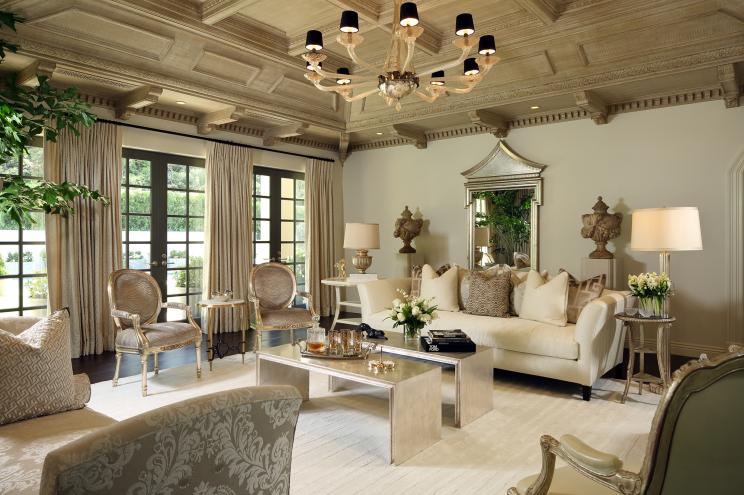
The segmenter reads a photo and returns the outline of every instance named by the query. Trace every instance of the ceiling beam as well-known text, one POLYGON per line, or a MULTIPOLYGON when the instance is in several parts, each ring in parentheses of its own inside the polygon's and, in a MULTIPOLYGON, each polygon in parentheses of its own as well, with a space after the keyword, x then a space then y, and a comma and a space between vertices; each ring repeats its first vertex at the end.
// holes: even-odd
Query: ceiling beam
POLYGON ((121 96, 117 102, 115 115, 117 119, 127 120, 137 109, 145 107, 158 102, 159 97, 162 95, 163 89, 159 87, 151 86, 141 86, 130 91, 121 96))
POLYGON ((339 149, 338 151, 339 155, 339 159, 342 165, 346 160, 351 153, 349 148, 350 142, 350 135, 347 133, 341 133, 339 140, 339 149))
POLYGON ((212 25, 222 20, 235 14, 241 10, 249 6, 258 2, 258 0, 206 0, 201 6, 201 18, 202 22, 208 25, 212 25))
POLYGON ((499 138, 506 138, 509 130, 507 121, 500 115, 488 110, 480 109, 469 112, 468 115, 472 123, 483 126, 490 129, 492 134, 499 138))
POLYGON ((737 108, 740 104, 741 88, 737 76, 734 64, 725 64, 717 67, 718 80, 723 94, 723 98, 726 108, 737 108))
POLYGON ((417 149, 426 149, 428 141, 424 129, 412 125, 404 124, 395 124, 393 127, 394 133, 400 137, 411 141, 415 145, 417 149))
POLYGON ((597 94, 590 91, 581 91, 574 94, 576 105, 581 109, 587 112, 595 123, 599 125, 606 124, 608 115, 607 104, 597 94))
POLYGON ((306 123, 293 123, 266 129, 262 136, 264 146, 273 146, 280 140, 285 138, 304 135, 310 125, 306 123))
POLYGON ((368 22, 375 24, 379 23, 380 15, 380 11, 379 7, 375 2, 362 0, 325 0, 329 3, 344 10, 351 10, 356 11, 360 18, 368 22))
POLYGON ((551 25, 560 17, 560 7, 556 4, 554 0, 515 0, 517 4, 540 20, 545 25, 551 25))
POLYGON ((38 86, 38 76, 45 76, 51 80, 55 69, 56 69, 56 63, 42 60, 36 60, 20 71, 16 76, 16 80, 19 85, 30 86, 38 86))
POLYGON ((238 121, 245 112, 243 108, 230 107, 223 109, 203 114, 197 121, 197 132, 200 134, 207 134, 215 130, 217 126, 226 124, 238 121))

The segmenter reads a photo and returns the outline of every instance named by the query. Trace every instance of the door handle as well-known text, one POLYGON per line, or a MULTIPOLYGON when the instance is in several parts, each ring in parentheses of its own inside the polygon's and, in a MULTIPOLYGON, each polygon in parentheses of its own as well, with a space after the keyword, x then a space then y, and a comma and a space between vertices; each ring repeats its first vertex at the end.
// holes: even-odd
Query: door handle
POLYGON ((157 261, 152 261, 150 264, 150 266, 154 267, 158 266, 159 262, 157 261))

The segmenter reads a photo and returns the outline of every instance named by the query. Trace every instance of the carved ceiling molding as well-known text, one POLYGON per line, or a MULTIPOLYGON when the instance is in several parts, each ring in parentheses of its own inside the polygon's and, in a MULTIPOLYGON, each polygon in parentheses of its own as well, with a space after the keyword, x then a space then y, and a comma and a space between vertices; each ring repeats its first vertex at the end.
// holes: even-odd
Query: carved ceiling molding
POLYGON ((572 93, 584 90, 600 88, 608 85, 641 80, 657 76, 679 73, 702 68, 715 67, 722 64, 738 62, 744 60, 744 45, 726 47, 686 56, 640 64, 590 75, 564 79, 531 86, 514 87, 508 90, 470 96, 461 96, 455 99, 451 103, 439 105, 419 106, 414 109, 396 114, 389 113, 349 123, 347 127, 347 132, 352 132, 381 127, 426 118, 431 118, 446 114, 464 112, 536 98, 572 93))

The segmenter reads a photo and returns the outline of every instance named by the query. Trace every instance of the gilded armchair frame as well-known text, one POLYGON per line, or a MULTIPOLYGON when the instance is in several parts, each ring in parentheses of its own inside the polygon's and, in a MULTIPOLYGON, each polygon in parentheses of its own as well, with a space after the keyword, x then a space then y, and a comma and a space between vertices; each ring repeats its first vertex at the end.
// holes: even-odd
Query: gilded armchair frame
POLYGON ((283 264, 274 262, 270 262, 254 266, 251 270, 249 285, 249 295, 248 299, 249 303, 252 307, 250 314, 254 315, 254 320, 250 325, 256 330, 254 351, 259 352, 261 345, 261 334, 265 331, 272 331, 289 330, 291 341, 294 342, 294 330, 307 328, 319 320, 319 316, 316 312, 314 307, 312 295, 308 292, 302 291, 297 291, 296 279, 293 271, 287 266, 283 264), (263 323, 260 309, 261 304, 259 299, 256 295, 254 283, 256 273, 261 269, 268 266, 282 269, 291 277, 293 285, 292 296, 287 304, 287 308, 291 307, 292 303, 297 295, 305 300, 307 308, 311 314, 311 321, 293 324, 281 325, 266 325, 263 323))
POLYGON ((514 486, 507 491, 508 495, 548 495, 554 474, 556 457, 559 457, 580 474, 623 495, 658 495, 661 491, 672 438, 668 422, 675 422, 688 397, 692 394, 731 372, 727 364, 734 359, 744 358, 744 347, 730 346, 729 352, 711 359, 702 359, 687 363, 674 373, 673 380, 658 407, 653 421, 645 456, 640 472, 636 473, 622 469, 623 462, 616 456, 595 450, 571 435, 564 435, 560 441, 549 435, 545 435, 540 438, 540 445, 542 452, 542 469, 537 478, 523 494, 514 486), (682 397, 675 398, 675 394, 684 380, 688 379, 692 374, 701 371, 706 372, 694 386, 683 391, 682 397))
POLYGON ((108 295, 111 311, 111 315, 114 319, 116 335, 129 326, 125 325, 121 320, 129 320, 136 333, 138 347, 128 347, 115 344, 116 364, 112 386, 117 387, 122 354, 136 354, 140 356, 141 368, 141 388, 143 397, 147 395, 148 356, 153 354, 154 375, 159 374, 158 354, 190 345, 195 345, 197 372, 197 378, 201 378, 201 353, 202 331, 193 318, 191 307, 185 303, 173 302, 163 302, 160 288, 156 281, 148 274, 138 270, 123 269, 112 272, 109 277, 108 286, 108 295), (114 292, 114 284, 117 277, 128 275, 141 279, 152 287, 157 294, 157 307, 152 316, 142 323, 140 314, 125 311, 117 308, 114 292), (163 308, 181 310, 185 312, 187 321, 194 329, 193 336, 181 342, 167 345, 157 346, 151 344, 142 326, 157 322, 158 315, 163 308))

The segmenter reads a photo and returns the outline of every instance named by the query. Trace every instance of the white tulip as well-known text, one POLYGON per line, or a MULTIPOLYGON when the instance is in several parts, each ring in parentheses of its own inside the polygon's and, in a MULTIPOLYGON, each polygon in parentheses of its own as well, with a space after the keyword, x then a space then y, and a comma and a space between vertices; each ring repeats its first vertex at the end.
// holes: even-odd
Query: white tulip
POLYGON ((412 314, 415 316, 417 316, 421 314, 421 310, 418 306, 414 306, 412 309, 412 314))
POLYGON ((394 307, 397 307, 401 305, 401 300, 397 298, 393 300, 392 303, 394 307))
POLYGON ((398 313, 397 316, 397 320, 401 322, 405 321, 405 317, 403 313, 398 313))

